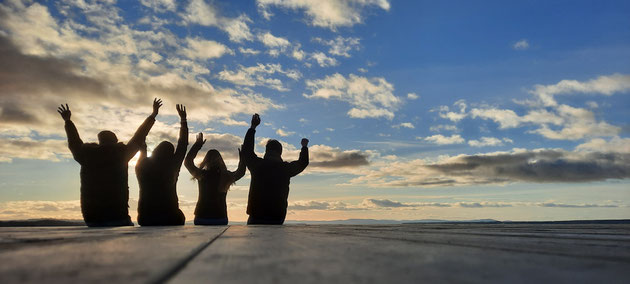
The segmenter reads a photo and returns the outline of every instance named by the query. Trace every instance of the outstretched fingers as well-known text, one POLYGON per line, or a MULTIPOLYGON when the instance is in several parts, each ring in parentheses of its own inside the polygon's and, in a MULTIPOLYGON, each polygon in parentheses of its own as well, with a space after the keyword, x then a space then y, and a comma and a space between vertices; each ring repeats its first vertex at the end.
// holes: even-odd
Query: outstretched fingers
POLYGON ((179 115, 182 119, 185 119, 186 117, 186 107, 184 105, 180 104, 176 104, 176 109, 179 115))
POLYGON ((71 115, 71 112, 69 108, 68 104, 65 104, 65 107, 62 103, 59 108, 58 106, 57 112, 61 115, 61 117, 65 120, 69 120, 71 115))

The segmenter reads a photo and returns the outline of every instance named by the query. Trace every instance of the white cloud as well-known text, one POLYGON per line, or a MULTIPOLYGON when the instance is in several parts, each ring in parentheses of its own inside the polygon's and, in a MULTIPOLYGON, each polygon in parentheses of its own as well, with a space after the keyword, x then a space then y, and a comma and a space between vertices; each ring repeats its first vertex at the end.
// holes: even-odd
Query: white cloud
POLYGON ((408 99, 411 100, 415 100, 419 98, 419 96, 415 93, 408 93, 407 96, 408 99))
POLYGON ((285 137, 290 136, 295 134, 295 132, 290 131, 286 131, 283 129, 280 128, 276 130, 276 134, 280 136, 285 137))
POLYGON ((406 128, 413 129, 416 127, 410 122, 405 122, 395 125, 391 126, 394 128, 406 128))
POLYGON ((338 27, 348 27, 363 22, 363 11, 367 8, 376 7, 388 11, 390 7, 389 0, 323 0, 315 1, 293 0, 257 0, 257 4, 260 11, 267 20, 273 15, 269 10, 269 6, 276 6, 282 8, 296 10, 303 10, 308 17, 310 25, 321 27, 325 27, 334 30, 338 27))
POLYGON ((519 126, 522 122, 522 120, 513 110, 505 109, 488 108, 484 109, 479 109, 475 108, 470 111, 471 116, 474 118, 490 119, 498 123, 501 129, 512 128, 519 126))
POLYGON ((249 124, 247 122, 243 121, 237 121, 231 118, 223 118, 225 119, 221 119, 220 122, 225 125, 234 126, 249 126, 249 124))
POLYGON ((457 122, 461 120, 467 116, 466 110, 467 106, 466 102, 463 100, 459 100, 454 103, 454 104, 458 109, 459 107, 459 112, 448 111, 450 110, 448 106, 441 106, 439 109, 439 116, 443 118, 448 119, 454 122, 457 122))
POLYGON ((174 12, 176 9, 176 4, 175 0, 140 0, 140 3, 145 6, 150 8, 157 12, 162 12, 169 11, 174 12))
POLYGON ((348 112, 349 116, 355 118, 365 118, 370 117, 374 118, 383 117, 390 119, 394 118, 394 111, 396 111, 401 103, 401 100, 393 94, 394 86, 382 78, 376 77, 368 78, 350 74, 347 78, 337 73, 318 80, 306 80, 307 89, 311 90, 311 95, 303 94, 308 98, 317 98, 331 100, 338 100, 348 102, 352 107, 348 112))
POLYGON ((261 33, 258 35, 258 39, 266 46, 272 48, 285 48, 289 46, 290 46, 290 42, 285 38, 279 37, 277 37, 273 35, 269 32, 264 32, 266 33, 261 33))
POLYGON ((256 55, 260 53, 260 51, 252 49, 253 48, 247 48, 239 47, 239 52, 246 55, 256 55))
POLYGON ((459 134, 455 134, 450 136, 446 136, 438 134, 437 134, 435 135, 434 135, 423 138, 418 137, 418 139, 421 139, 440 145, 461 144, 466 142, 465 141, 459 134))
POLYGON ((576 93, 599 94, 609 96, 615 93, 630 91, 630 75, 618 74, 612 74, 614 75, 602 76, 583 82, 575 80, 564 80, 552 85, 535 85, 533 90, 530 91, 539 101, 543 106, 554 106, 558 105, 554 98, 555 95, 576 93))
POLYGON ((289 89, 285 87, 280 79, 269 77, 275 74, 281 74, 291 79, 296 80, 302 77, 300 72, 296 70, 284 70, 280 64, 262 64, 260 63, 255 66, 245 67, 239 65, 239 69, 235 71, 224 70, 218 73, 218 78, 225 81, 228 81, 234 84, 248 86, 262 86, 280 91, 288 91, 289 89))
POLYGON ((243 15, 236 18, 229 18, 223 17, 217 12, 216 8, 203 0, 191 0, 186 9, 186 13, 182 17, 188 22, 198 24, 204 26, 214 26, 228 33, 229 39, 235 42, 240 42, 244 40, 250 41, 253 40, 253 36, 247 24, 253 22, 247 16, 243 15))
POLYGON ((529 43, 527 39, 521 39, 513 44, 513 49, 518 50, 525 50, 529 48, 530 47, 529 43))
POLYGON ((500 139, 493 137, 482 137, 481 139, 477 140, 469 140, 468 143, 470 146, 475 147, 497 146, 501 146, 504 145, 504 141, 506 143, 513 143, 512 139, 506 138, 500 139))
POLYGON ((443 130, 448 131, 459 131, 459 129, 454 125, 435 125, 437 126, 432 126, 430 127, 430 131, 435 132, 439 132, 443 130))
MULTIPOLYGON (((619 92, 626 92, 630 90, 630 75, 615 74, 608 76, 601 76, 585 82, 570 80, 563 80, 556 84, 547 86, 537 85, 530 92, 538 101, 525 101, 524 105, 530 107, 525 115, 519 115, 513 110, 486 106, 474 108, 466 113, 466 105, 462 104, 459 112, 451 112, 447 106, 440 107, 438 116, 456 122, 467 116, 495 121, 501 129, 506 129, 519 127, 527 125, 534 125, 538 128, 527 132, 535 133, 549 139, 562 140, 576 140, 590 137, 615 136, 620 133, 621 127, 615 126, 603 121, 598 120, 593 112, 587 109, 574 107, 556 102, 554 95, 574 93, 588 93, 610 95, 619 92)), ((596 104, 590 104, 591 107, 596 107, 596 104)))
POLYGON ((191 59, 207 59, 218 58, 226 54, 233 54, 235 53, 224 45, 215 41, 196 38, 188 38, 186 39, 188 47, 182 50, 182 53, 191 59))
POLYGON ((594 151, 607 152, 630 153, 630 138, 621 138, 616 136, 607 141, 601 138, 595 138, 577 146, 575 150, 585 151, 596 152, 594 151))
POLYGON ((341 36, 337 36, 335 39, 327 40, 317 37, 312 40, 330 47, 328 53, 332 55, 347 57, 350 57, 350 52, 353 50, 360 50, 360 38, 351 37, 345 38, 341 36))
POLYGON ((306 55, 306 53, 302 50, 299 48, 301 47, 299 44, 294 47, 292 52, 291 53, 291 57, 295 58, 295 59, 300 61, 304 59, 306 55))
POLYGON ((336 59, 328 56, 322 52, 315 52, 311 54, 311 59, 315 60, 321 68, 322 67, 326 67, 339 65, 336 59))

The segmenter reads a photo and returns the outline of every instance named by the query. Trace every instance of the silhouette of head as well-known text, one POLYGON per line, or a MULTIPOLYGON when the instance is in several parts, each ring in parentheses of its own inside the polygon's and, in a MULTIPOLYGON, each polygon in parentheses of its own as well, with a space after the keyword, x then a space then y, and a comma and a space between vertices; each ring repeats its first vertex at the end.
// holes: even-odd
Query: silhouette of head
POLYGON ((280 155, 282 154, 282 146, 280 142, 274 139, 269 139, 266 145, 266 154, 269 153, 274 153, 280 155))
POLYGON ((175 150, 173 144, 167 141, 162 141, 153 151, 151 157, 152 159, 157 160, 169 159, 173 157, 174 156, 174 152, 175 150))
POLYGON ((210 149, 206 154, 201 164, 200 163, 200 168, 208 170, 212 170, 216 169, 223 170, 227 170, 227 168, 223 159, 219 151, 215 149, 210 149))
POLYGON ((116 136, 113 132, 106 130, 98 133, 98 138, 100 146, 101 145, 108 145, 115 144, 119 141, 118 140, 116 136))

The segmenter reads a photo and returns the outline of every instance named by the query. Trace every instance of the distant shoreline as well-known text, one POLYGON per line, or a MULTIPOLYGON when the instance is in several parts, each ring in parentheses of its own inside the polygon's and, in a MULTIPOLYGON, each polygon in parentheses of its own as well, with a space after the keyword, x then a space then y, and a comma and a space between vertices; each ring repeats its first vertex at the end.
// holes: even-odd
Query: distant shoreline
MULTIPOLYGON (((411 225, 416 224, 542 224, 630 224, 630 219, 615 219, 593 220, 571 220, 549 221, 500 221, 491 219, 471 220, 438 220, 434 219, 416 220, 389 220, 367 219, 347 219, 345 220, 317 221, 287 220, 284 224, 288 225, 293 225, 302 224, 307 225, 312 224, 324 225, 322 224, 339 225, 386 225, 407 224, 411 225)), ((85 223, 81 220, 47 219, 27 219, 25 220, 0 220, 0 227, 55 227, 78 226, 85 226, 85 223)), ((241 225, 246 223, 245 222, 229 222, 230 225, 241 225)), ((191 221, 186 223, 191 225, 191 221)))

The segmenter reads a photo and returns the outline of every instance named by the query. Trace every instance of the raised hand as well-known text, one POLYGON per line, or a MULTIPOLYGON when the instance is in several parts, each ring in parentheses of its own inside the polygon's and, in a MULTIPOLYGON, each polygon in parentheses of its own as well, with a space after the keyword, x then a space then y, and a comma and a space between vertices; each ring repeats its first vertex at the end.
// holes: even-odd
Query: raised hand
POLYGON ((198 133, 198 136, 197 134, 195 144, 197 144, 201 146, 202 145, 207 141, 204 138, 203 140, 203 135, 202 133, 198 133))
POLYGON ((302 148, 303 147, 307 147, 309 142, 309 140, 305 138, 304 137, 301 141, 302 148))
POLYGON ((71 112, 67 103, 64 107, 63 103, 59 108, 58 106, 58 112, 64 120, 65 121, 69 121, 71 117, 71 112))
POLYGON ((157 116, 159 109, 162 105, 162 100, 157 98, 155 98, 153 102, 153 110, 152 115, 153 117, 157 116))
POLYGON ((255 128, 254 129, 260 124, 261 120, 260 121, 260 117, 257 113, 252 116, 251 124, 251 128, 255 128))
POLYGON ((177 104, 176 107, 178 113, 181 120, 186 120, 187 113, 186 112, 186 107, 183 105, 177 104))

